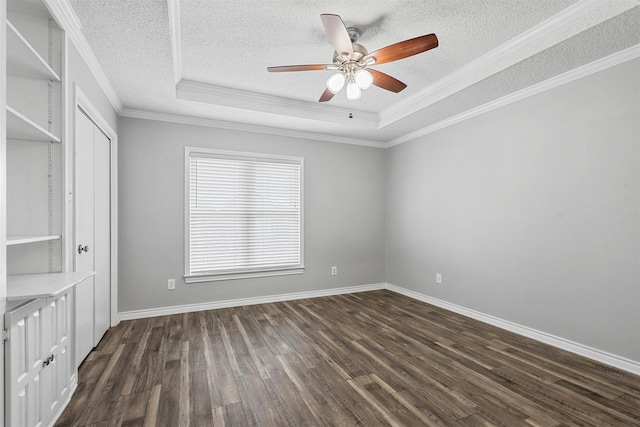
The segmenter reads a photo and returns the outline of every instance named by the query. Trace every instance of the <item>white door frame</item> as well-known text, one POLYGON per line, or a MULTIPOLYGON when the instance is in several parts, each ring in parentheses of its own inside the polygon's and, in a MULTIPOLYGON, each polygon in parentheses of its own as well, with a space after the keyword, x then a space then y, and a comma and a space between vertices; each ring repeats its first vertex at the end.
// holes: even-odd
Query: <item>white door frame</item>
MULTIPOLYGON (((79 107, 110 140, 110 221, 111 225, 110 246, 110 262, 111 266, 110 279, 111 300, 110 309, 110 323, 112 327, 119 323, 118 308, 118 275, 117 240, 118 236, 117 219, 117 214, 118 210, 117 199, 117 134, 110 126, 88 98, 82 91, 78 85, 74 83, 74 99, 75 97, 73 116, 74 144, 78 144, 75 140, 75 131, 77 124, 77 119, 78 109, 79 107)), ((74 192, 77 187, 78 176, 74 176, 74 192)), ((78 204, 74 202, 74 218, 78 204)), ((74 271, 76 267, 76 255, 74 251, 74 271)), ((74 237, 73 241, 75 242, 76 227, 74 225, 74 237)), ((74 155, 74 175, 76 170, 75 159, 74 155)))

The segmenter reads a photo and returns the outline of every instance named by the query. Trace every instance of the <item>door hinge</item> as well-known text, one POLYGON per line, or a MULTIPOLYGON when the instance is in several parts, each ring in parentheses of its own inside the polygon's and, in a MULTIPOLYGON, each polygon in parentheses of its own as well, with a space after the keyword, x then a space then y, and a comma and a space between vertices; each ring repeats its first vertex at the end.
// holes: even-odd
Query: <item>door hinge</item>
POLYGON ((8 330, 3 330, 2 333, 2 338, 3 342, 10 340, 10 331, 8 330))

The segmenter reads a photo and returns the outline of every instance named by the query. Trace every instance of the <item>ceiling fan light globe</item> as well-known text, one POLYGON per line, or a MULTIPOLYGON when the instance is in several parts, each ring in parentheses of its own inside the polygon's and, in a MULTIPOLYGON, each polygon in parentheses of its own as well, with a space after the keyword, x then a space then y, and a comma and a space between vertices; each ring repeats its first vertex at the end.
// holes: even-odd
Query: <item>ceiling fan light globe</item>
POLYGON ((326 86, 328 90, 335 94, 339 92, 344 86, 345 82, 345 77, 343 73, 336 73, 329 77, 326 82, 326 86))
POLYGON ((361 90, 365 90, 371 87, 373 81, 373 77, 369 71, 362 69, 355 72, 355 81, 357 85, 361 90))
POLYGON ((346 96, 349 101, 353 101, 357 100, 361 98, 361 90, 355 82, 350 82, 347 86, 346 92, 346 96))

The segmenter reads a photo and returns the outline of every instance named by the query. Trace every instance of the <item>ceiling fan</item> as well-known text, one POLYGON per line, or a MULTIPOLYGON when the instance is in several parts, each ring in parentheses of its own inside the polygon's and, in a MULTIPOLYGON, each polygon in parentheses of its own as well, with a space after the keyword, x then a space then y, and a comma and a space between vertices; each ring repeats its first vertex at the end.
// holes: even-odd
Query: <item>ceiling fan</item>
POLYGON ((360 35, 360 31, 356 28, 351 27, 347 28, 339 15, 331 14, 321 14, 321 19, 326 32, 335 50, 332 64, 319 64, 276 66, 266 68, 270 72, 280 72, 326 70, 339 71, 328 78, 326 88, 318 102, 327 102, 346 85, 346 96, 348 100, 355 100, 360 99, 362 90, 366 90, 373 85, 397 93, 406 88, 406 84, 389 75, 369 67, 394 61, 412 56, 434 48, 438 46, 438 40, 435 34, 430 34, 406 40, 380 49, 370 53, 360 44, 356 43, 360 35))

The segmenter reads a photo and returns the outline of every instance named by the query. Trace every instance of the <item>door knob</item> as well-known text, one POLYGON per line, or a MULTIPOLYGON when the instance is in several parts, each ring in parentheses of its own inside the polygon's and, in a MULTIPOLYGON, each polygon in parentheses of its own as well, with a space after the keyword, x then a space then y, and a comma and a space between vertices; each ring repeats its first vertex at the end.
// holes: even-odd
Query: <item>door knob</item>
POLYGON ((78 247, 78 253, 81 254, 83 253, 81 252, 89 252, 89 246, 87 245, 84 246, 80 245, 78 247))

